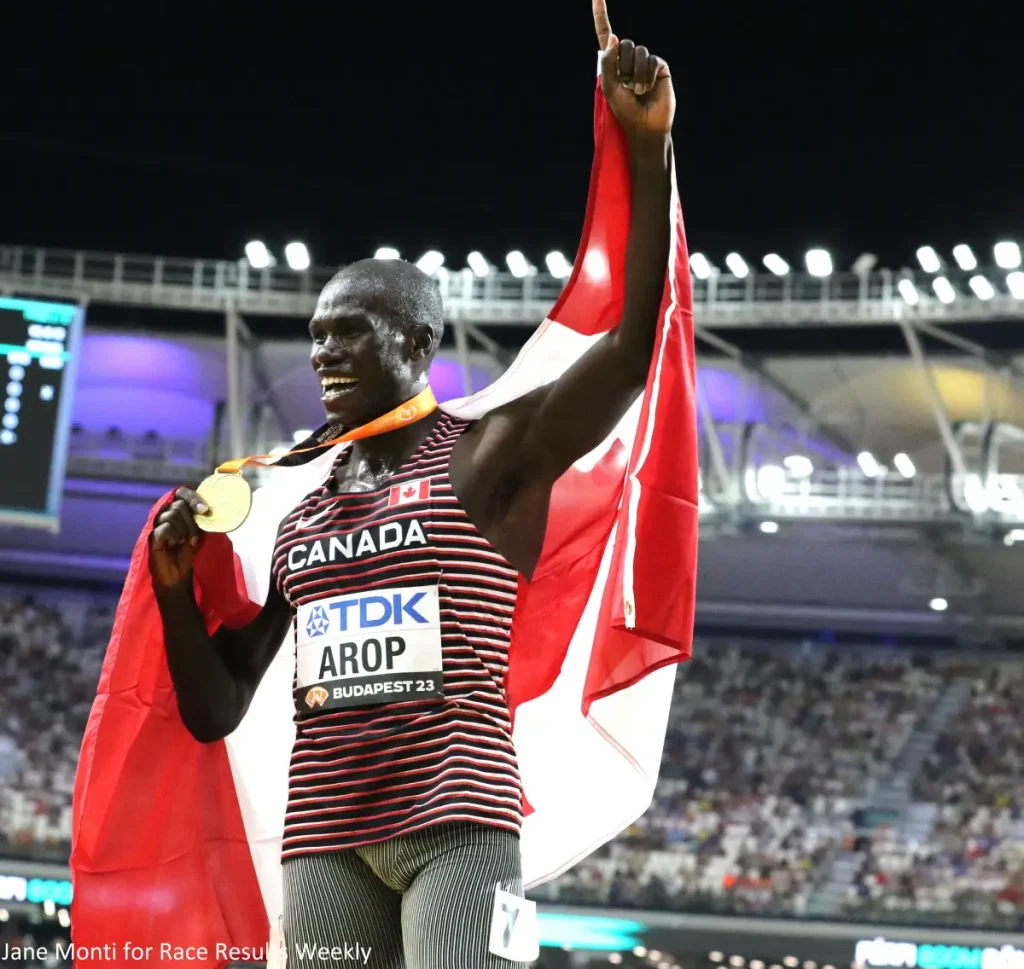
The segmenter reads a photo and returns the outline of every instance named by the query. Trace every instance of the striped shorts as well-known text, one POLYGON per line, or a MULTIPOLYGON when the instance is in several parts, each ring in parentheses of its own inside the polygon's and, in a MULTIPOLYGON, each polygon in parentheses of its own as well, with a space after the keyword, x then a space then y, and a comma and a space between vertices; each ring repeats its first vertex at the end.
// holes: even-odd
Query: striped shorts
POLYGON ((525 963, 512 962, 488 951, 496 885, 518 896, 523 895, 519 838, 506 830, 473 822, 443 823, 363 847, 294 856, 284 860, 284 932, 288 969, 409 969, 525 969, 525 963))

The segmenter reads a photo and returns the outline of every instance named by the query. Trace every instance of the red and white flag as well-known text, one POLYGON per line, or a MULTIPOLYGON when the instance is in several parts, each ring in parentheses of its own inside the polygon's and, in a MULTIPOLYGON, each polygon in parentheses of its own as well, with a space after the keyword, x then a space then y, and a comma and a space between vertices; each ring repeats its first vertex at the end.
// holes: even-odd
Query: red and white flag
POLYGON ((416 502, 428 500, 430 495, 430 479, 417 479, 391 488, 389 494, 388 507, 394 507, 416 502))
MULTIPOLYGON (((690 278, 680 209, 673 175, 671 256, 661 319, 645 393, 606 441, 569 470, 554 486, 545 542, 533 581, 520 583, 505 681, 527 809, 521 840, 525 883, 534 886, 563 872, 632 823, 650 804, 660 762, 676 664, 690 655, 695 589, 698 510, 697 444, 690 278)), ((147 567, 148 527, 135 548, 81 752, 74 798, 72 936, 76 946, 112 945, 110 966, 139 966, 127 944, 152 948, 144 965, 172 965, 176 946, 204 947, 190 962, 194 969, 280 956, 276 936, 282 906, 281 845, 287 790, 287 767, 294 734, 291 686, 295 645, 286 641, 266 675, 240 728, 225 741, 203 746, 192 739, 181 723, 165 659, 161 627, 147 567)), ((596 149, 584 233, 571 278, 557 304, 504 376, 475 397, 443 405, 453 415, 472 420, 556 378, 621 317, 630 211, 629 170, 625 140, 598 88, 595 110, 596 149)), ((268 592, 271 556, 279 521, 327 476, 337 449, 332 449, 300 467, 274 470, 270 483, 256 492, 249 521, 231 536, 209 536, 196 563, 197 600, 210 628, 241 625, 255 615, 268 592)))

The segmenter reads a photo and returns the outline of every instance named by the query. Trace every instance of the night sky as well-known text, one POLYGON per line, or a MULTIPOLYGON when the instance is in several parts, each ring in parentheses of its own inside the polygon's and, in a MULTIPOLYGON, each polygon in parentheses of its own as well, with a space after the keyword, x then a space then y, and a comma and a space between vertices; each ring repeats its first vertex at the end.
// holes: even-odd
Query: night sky
MULTIPOLYGON (((247 238, 262 237, 278 254, 290 239, 305 240, 319 265, 353 260, 389 243, 414 260, 427 248, 440 248, 454 268, 476 247, 496 263, 513 247, 539 263, 551 247, 574 252, 582 220, 591 154, 591 104, 596 48, 587 0, 547 0, 514 4, 376 4, 290 5, 287 13, 249 5, 214 15, 211 5, 137 5, 128 13, 82 4, 74 17, 44 11, 48 23, 7 20, 0 144, 3 172, 0 243, 237 259, 247 238)), ((997 237, 1024 238, 1024 137, 1020 96, 1020 15, 1008 4, 939 5, 921 2, 716 3, 681 0, 610 0, 613 29, 669 59, 680 100, 675 134, 690 246, 718 261, 733 247, 755 262, 772 249, 796 263, 811 244, 831 248, 841 269, 868 250, 892 268, 913 264, 913 250, 925 242, 945 251, 966 240, 986 262, 997 237)))

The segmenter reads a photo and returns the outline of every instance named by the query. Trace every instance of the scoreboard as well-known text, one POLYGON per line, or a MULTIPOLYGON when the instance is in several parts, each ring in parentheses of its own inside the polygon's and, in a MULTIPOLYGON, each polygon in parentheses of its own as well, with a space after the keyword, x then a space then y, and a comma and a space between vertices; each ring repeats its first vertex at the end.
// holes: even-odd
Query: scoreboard
POLYGON ((72 395, 85 312, 79 306, 0 297, 0 432, 0 524, 46 527, 54 531, 58 529, 71 416, 72 395))

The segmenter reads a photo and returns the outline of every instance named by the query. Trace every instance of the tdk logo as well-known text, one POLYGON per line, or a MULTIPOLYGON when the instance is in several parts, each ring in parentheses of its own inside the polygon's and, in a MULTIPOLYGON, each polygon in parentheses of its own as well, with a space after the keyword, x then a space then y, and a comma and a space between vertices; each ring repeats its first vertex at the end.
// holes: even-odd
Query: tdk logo
POLYGON ((330 624, 330 620, 323 606, 318 605, 313 608, 307 621, 306 628, 307 635, 311 638, 322 636, 327 632, 330 624))
MULTIPOLYGON (((417 610, 417 606, 427 593, 420 591, 415 593, 397 592, 387 595, 371 595, 349 598, 328 604, 328 609, 333 615, 330 620, 331 627, 336 628, 342 633, 410 622, 427 625, 430 621, 417 610)), ((312 632, 310 627, 318 615, 314 610, 307 624, 307 632, 310 636, 322 634, 312 632)))

